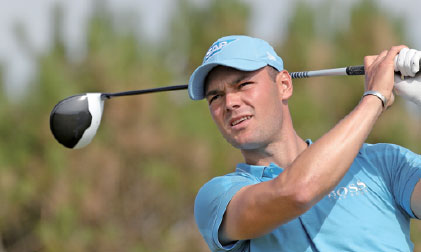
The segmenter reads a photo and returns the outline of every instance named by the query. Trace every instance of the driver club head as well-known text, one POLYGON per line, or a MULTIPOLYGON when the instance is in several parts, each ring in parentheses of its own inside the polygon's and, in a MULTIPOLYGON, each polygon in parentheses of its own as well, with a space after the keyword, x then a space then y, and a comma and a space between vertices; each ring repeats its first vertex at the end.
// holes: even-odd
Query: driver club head
POLYGON ((56 140, 67 148, 76 149, 82 148, 91 142, 96 133, 100 123, 103 111, 104 98, 103 98, 101 93, 87 93, 69 97, 59 102, 53 109, 50 115, 50 128, 56 140))

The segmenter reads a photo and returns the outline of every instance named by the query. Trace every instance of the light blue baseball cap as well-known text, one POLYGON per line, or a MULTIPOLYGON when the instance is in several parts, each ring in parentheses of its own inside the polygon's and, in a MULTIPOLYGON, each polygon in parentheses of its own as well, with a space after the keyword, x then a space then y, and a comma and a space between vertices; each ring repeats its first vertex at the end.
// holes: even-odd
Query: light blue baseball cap
POLYGON ((206 76, 215 67, 219 65, 230 67, 243 71, 254 71, 268 65, 273 67, 279 71, 283 71, 283 61, 276 53, 272 47, 264 40, 247 36, 239 35, 233 35, 220 38, 209 48, 205 56, 201 65, 194 71, 189 80, 188 89, 189 95, 192 100, 200 100, 205 98, 204 88, 206 76))

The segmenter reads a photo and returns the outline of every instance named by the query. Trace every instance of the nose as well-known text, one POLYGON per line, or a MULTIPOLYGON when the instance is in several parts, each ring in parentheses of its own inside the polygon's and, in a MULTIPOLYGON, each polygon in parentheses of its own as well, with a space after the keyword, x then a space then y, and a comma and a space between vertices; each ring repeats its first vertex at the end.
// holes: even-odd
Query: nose
POLYGON ((227 111, 231 111, 237 109, 241 106, 241 98, 239 94, 235 92, 230 92, 225 95, 225 107, 227 111))

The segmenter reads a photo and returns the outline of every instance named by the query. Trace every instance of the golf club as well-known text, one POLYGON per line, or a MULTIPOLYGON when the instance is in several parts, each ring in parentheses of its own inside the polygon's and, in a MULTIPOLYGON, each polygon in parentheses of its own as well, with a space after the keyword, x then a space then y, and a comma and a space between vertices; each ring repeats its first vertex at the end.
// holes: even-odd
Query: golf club
MULTIPOLYGON (((113 93, 89 93, 76 95, 66 98, 55 105, 50 115, 50 128, 56 140, 67 148, 76 149, 82 148, 91 142, 97 131, 102 117, 104 101, 113 97, 135 95, 168 91, 187 89, 189 85, 179 85, 156 88, 113 93)), ((363 64, 358 66, 351 66, 340 68, 317 70, 313 71, 291 72, 290 74, 293 79, 323 76, 358 75, 364 75, 365 73, 363 64)))

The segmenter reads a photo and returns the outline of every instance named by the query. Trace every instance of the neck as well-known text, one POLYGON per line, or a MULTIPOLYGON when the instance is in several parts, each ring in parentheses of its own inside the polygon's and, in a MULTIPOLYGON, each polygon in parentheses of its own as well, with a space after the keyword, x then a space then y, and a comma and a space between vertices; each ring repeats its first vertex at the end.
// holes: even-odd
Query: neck
POLYGON ((254 149, 242 149, 241 151, 246 163, 252 165, 258 165, 267 166, 272 162, 276 164, 281 167, 286 168, 291 165, 301 152, 305 150, 308 146, 306 142, 297 135, 292 125, 292 121, 290 116, 286 116, 284 119, 282 129, 277 140, 266 145, 260 148, 254 149))

